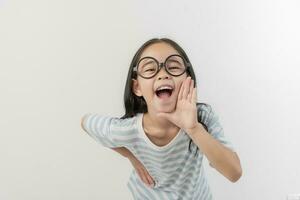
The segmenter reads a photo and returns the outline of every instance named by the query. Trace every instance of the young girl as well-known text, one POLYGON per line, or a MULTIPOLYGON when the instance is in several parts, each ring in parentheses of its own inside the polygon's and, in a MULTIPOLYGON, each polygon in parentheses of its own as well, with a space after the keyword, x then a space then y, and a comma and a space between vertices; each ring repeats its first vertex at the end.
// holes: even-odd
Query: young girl
POLYGON ((120 118, 89 113, 84 116, 81 123, 82 127, 88 134, 105 147, 112 148, 124 156, 129 158, 134 167, 127 184, 135 200, 173 200, 177 199, 190 200, 211 200, 213 197, 205 175, 202 162, 205 155, 211 165, 230 181, 235 182, 240 178, 242 171, 239 159, 232 144, 225 138, 222 127, 215 112, 209 104, 196 102, 196 78, 191 64, 184 50, 175 42, 166 38, 161 39, 152 39, 143 44, 134 56, 130 66, 125 88, 124 101, 126 111, 124 116, 120 118))

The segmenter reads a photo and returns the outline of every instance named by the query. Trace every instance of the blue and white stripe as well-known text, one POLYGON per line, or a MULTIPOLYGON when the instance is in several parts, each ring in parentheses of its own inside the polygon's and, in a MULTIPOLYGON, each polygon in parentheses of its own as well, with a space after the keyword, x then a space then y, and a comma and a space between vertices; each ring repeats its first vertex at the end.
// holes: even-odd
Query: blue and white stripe
MULTIPOLYGON (((83 126, 87 133, 102 145, 109 148, 120 147, 125 147, 133 153, 140 162, 144 165, 155 182, 155 187, 149 187, 142 182, 135 170, 133 170, 127 183, 127 186, 131 192, 135 200, 202 200, 211 200, 213 197, 207 180, 204 171, 202 163, 203 158, 203 154, 199 148, 198 153, 194 156, 196 145, 191 145, 191 153, 188 149, 190 139, 188 135, 181 129, 171 142, 164 146, 157 146, 147 137, 142 126, 143 112, 131 118, 121 119, 92 113, 85 115, 83 122, 83 126)), ((209 104, 197 104, 198 114, 202 121, 207 125, 208 131, 212 136, 225 146, 235 151, 233 145, 225 138, 223 130, 218 117, 209 104)))

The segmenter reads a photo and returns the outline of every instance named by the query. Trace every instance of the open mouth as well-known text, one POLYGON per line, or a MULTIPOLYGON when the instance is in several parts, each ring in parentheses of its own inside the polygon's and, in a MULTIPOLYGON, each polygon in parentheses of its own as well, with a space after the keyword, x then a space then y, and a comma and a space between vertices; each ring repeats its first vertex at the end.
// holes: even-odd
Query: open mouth
POLYGON ((164 99, 168 98, 172 95, 173 91, 173 88, 169 87, 160 87, 162 88, 158 88, 155 92, 158 98, 164 99))

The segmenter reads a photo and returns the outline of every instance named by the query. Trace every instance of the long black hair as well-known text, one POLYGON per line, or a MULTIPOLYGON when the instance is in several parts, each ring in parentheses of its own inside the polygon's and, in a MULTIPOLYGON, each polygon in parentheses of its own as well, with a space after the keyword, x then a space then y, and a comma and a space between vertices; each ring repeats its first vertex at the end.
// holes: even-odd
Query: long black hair
MULTIPOLYGON (((168 38, 154 38, 147 41, 138 49, 133 58, 131 62, 127 77, 124 94, 124 102, 125 112, 124 116, 121 117, 121 119, 129 118, 134 116, 138 113, 147 113, 148 111, 146 102, 142 96, 140 97, 135 95, 132 90, 133 85, 132 83, 132 79, 137 79, 137 73, 133 70, 134 66, 136 66, 145 48, 153 44, 160 43, 165 43, 170 45, 175 49, 176 49, 181 56, 183 56, 186 62, 190 63, 190 67, 188 68, 187 69, 187 73, 194 81, 194 87, 196 87, 196 79, 195 74, 189 59, 184 50, 174 41, 168 38)), ((202 124, 206 130, 207 131, 208 131, 207 127, 205 123, 201 121, 201 117, 198 113, 198 122, 202 124)), ((192 139, 190 139, 189 144, 189 150, 191 153, 191 144, 193 143, 192 139)), ((197 107, 203 104, 208 105, 205 103, 197 103, 197 107)), ((195 145, 196 147, 196 152, 194 153, 197 153, 198 149, 197 145, 195 145)))

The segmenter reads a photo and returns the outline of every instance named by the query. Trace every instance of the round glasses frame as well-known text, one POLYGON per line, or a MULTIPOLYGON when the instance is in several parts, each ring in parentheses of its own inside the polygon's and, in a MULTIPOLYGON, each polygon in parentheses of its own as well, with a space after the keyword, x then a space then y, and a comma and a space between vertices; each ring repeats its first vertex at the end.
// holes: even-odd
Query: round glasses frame
POLYGON ((168 56, 164 62, 163 63, 159 63, 159 61, 152 57, 149 56, 141 58, 135 67, 133 69, 134 72, 137 72, 138 75, 145 79, 150 79, 157 75, 160 70, 164 67, 166 72, 172 76, 176 76, 174 77, 180 76, 185 73, 188 67, 191 67, 191 64, 186 61, 181 55, 175 54, 171 54, 173 55, 168 56), (143 60, 147 58, 150 58, 154 60, 156 63, 158 67, 158 69, 153 75, 149 77, 145 77, 138 72, 138 69, 139 63, 143 60), (166 63, 171 56, 177 56, 181 58, 183 60, 185 69, 184 70, 181 74, 175 75, 174 75, 168 71, 168 68, 166 67, 166 63))

